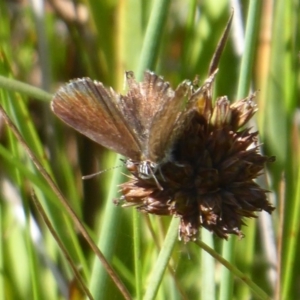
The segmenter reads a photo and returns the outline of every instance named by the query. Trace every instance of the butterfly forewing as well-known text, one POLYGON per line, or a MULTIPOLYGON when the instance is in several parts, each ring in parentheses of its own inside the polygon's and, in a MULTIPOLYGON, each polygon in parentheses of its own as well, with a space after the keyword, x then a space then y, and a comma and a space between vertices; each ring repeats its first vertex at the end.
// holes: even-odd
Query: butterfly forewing
POLYGON ((161 109, 165 104, 165 98, 167 91, 172 98, 174 95, 174 91, 170 88, 168 83, 154 73, 147 70, 144 74, 144 80, 141 82, 137 82, 134 77, 133 72, 126 72, 126 78, 128 86, 128 91, 125 96, 121 96, 121 100, 124 104, 124 108, 128 111, 128 115, 130 115, 130 110, 132 113, 132 118, 127 119, 130 121, 131 119, 134 123, 131 125, 135 126, 136 122, 138 121, 141 128, 139 133, 144 136, 146 140, 149 140, 149 130, 152 125, 154 117, 161 109), (130 102, 130 107, 128 105, 130 102))
POLYGON ((145 71, 143 82, 136 82, 133 72, 125 72, 128 89, 126 95, 120 95, 112 89, 105 88, 102 83, 93 81, 87 78, 75 80, 60 89, 55 95, 52 102, 52 108, 55 114, 68 124, 80 132, 98 143, 127 157, 141 165, 152 166, 158 165, 165 161, 176 139, 183 131, 185 122, 188 117, 188 97, 190 90, 189 82, 185 81, 174 91, 163 78, 150 71, 145 71))
POLYGON ((130 123, 132 127, 139 129, 138 133, 143 142, 141 160, 146 160, 158 163, 164 159, 165 151, 165 147, 170 141, 168 139, 176 121, 178 113, 180 113, 184 107, 184 98, 182 94, 182 89, 176 92, 170 87, 169 83, 164 81, 163 78, 147 70, 144 74, 144 79, 141 83, 136 81, 132 72, 126 72, 126 78, 128 86, 128 91, 126 95, 121 97, 123 114, 127 116, 126 120, 130 123))
POLYGON ((165 158, 170 151, 176 139, 180 134, 184 128, 179 122, 181 118, 186 112, 187 97, 188 93, 190 87, 187 81, 181 83, 175 91, 168 89, 162 96, 162 105, 152 121, 151 127, 149 135, 149 143, 153 146, 149 148, 150 156, 156 158, 165 158))
POLYGON ((126 124, 126 118, 122 113, 119 101, 120 95, 115 92, 111 89, 105 88, 102 83, 93 81, 89 78, 85 78, 72 81, 58 90, 52 101, 51 106, 54 113, 67 124, 96 142, 106 147, 134 160, 140 160, 141 145, 137 135, 133 128, 126 124))
POLYGON ((181 83, 177 88, 174 96, 170 99, 167 98, 163 101, 164 105, 153 119, 153 125, 151 128, 149 136, 149 142, 152 146, 150 156, 153 157, 161 157, 169 159, 168 154, 169 155, 173 145, 184 130, 188 126, 189 122, 193 117, 194 111, 199 111, 202 103, 211 103, 211 101, 204 101, 200 100, 203 98, 211 100, 212 86, 218 69, 216 69, 212 75, 205 81, 203 85, 195 90, 190 81, 186 80, 181 83))

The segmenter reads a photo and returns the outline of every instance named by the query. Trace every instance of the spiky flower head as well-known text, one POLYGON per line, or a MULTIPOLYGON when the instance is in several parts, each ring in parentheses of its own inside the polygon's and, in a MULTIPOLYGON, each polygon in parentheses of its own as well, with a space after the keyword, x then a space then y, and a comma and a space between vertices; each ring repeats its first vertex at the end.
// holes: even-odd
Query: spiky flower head
POLYGON ((179 237, 186 242, 197 238, 198 231, 201 226, 213 232, 220 237, 226 239, 229 234, 235 234, 242 238, 241 228, 244 223, 243 218, 256 217, 255 212, 262 211, 272 212, 274 208, 268 201, 266 196, 268 191, 262 188, 253 180, 263 172, 265 163, 274 161, 274 158, 261 155, 257 143, 258 132, 252 132, 245 125, 258 109, 253 101, 255 94, 231 104, 225 96, 218 98, 213 104, 212 97, 212 86, 215 74, 212 74, 199 89, 193 88, 188 99, 196 104, 182 134, 173 145, 169 161, 161 165, 155 173, 155 177, 142 178, 136 168, 131 166, 130 170, 133 176, 129 181, 120 186, 124 206, 136 205, 139 210, 156 215, 174 215, 180 218, 179 237), (161 186, 158 188, 157 180, 161 186))

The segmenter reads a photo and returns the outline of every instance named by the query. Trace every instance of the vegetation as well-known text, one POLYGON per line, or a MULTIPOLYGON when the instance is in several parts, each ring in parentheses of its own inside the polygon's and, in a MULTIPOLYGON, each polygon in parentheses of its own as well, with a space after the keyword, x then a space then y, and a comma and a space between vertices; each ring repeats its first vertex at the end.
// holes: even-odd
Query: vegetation
POLYGON ((174 88, 185 79, 193 80, 198 73, 201 85, 208 76, 209 64, 231 13, 234 1, 223 0, 203 1, 133 0, 129 1, 93 0, 79 2, 50 0, 43 8, 36 7, 33 1, 0 1, 0 103, 20 132, 29 149, 2 120, 0 136, 1 185, 0 202, 1 233, 0 246, 0 299, 82 299, 83 290, 70 265, 69 260, 95 299, 121 299, 126 298, 145 299, 300 299, 300 292, 298 286, 300 261, 296 258, 299 248, 300 190, 299 161, 300 157, 298 97, 299 91, 299 4, 294 1, 240 1, 241 6, 234 6, 234 20, 229 38, 220 62, 214 90, 214 96, 227 95, 231 102, 240 99, 256 91, 257 114, 251 126, 259 131, 259 141, 263 155, 276 156, 276 162, 266 165, 265 173, 257 179, 258 184, 269 191, 269 201, 277 208, 270 217, 266 212, 257 213, 258 218, 244 219, 243 240, 231 235, 225 242, 203 228, 200 241, 184 243, 178 240, 178 219, 140 213, 133 207, 124 208, 113 204, 120 196, 118 185, 126 181, 128 173, 120 168, 123 164, 119 157, 84 137, 65 125, 52 114, 49 104, 53 93, 70 79, 89 76, 122 93, 125 70, 132 70, 140 80, 145 70, 149 69, 164 77, 174 88), (108 275, 108 269, 83 236, 83 227, 87 230, 117 275, 108 275), (54 181, 77 215, 75 219, 56 188, 54 181), (82 180, 81 176, 94 173, 100 170, 108 170, 90 180, 82 180), (37 160, 45 169, 36 168, 37 160))

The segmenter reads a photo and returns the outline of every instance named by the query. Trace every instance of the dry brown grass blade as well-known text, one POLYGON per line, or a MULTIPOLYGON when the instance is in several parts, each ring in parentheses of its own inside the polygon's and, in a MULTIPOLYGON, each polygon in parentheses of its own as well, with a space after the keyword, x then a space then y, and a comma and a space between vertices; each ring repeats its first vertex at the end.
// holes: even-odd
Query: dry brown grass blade
POLYGON ((94 299, 86 285, 81 276, 76 266, 64 245, 61 240, 57 234, 45 212, 42 206, 36 196, 36 195, 32 189, 32 198, 35 205, 38 211, 42 217, 45 223, 55 240, 59 246, 65 257, 69 263, 73 271, 75 276, 83 290, 89 299, 94 299))
POLYGON ((233 18, 234 12, 232 9, 232 12, 224 30, 220 40, 214 53, 209 66, 209 70, 208 74, 209 76, 213 74, 214 72, 218 67, 219 62, 224 49, 227 41, 233 18))

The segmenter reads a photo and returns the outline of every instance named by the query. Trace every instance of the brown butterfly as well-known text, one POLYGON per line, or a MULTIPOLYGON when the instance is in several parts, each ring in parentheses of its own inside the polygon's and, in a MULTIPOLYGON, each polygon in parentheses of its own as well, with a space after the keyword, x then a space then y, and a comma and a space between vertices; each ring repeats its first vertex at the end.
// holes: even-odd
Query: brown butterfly
POLYGON ((191 97, 192 85, 189 81, 183 81, 174 91, 163 78, 150 71, 145 71, 143 82, 136 82, 133 72, 125 72, 128 89, 126 94, 122 95, 109 88, 105 87, 101 82, 94 81, 88 78, 76 79, 61 87, 55 94, 51 103, 51 107, 54 113, 67 124, 86 136, 105 147, 110 149, 128 158, 126 164, 129 169, 135 166, 138 175, 142 178, 154 177, 154 173, 158 170, 160 165, 171 159, 172 145, 184 130, 194 106, 193 99, 198 97, 191 97))

